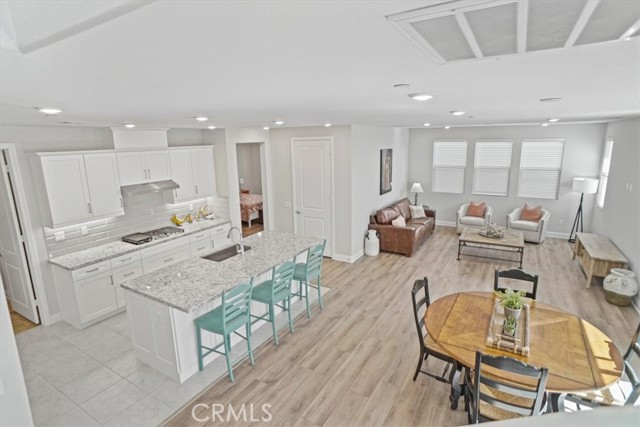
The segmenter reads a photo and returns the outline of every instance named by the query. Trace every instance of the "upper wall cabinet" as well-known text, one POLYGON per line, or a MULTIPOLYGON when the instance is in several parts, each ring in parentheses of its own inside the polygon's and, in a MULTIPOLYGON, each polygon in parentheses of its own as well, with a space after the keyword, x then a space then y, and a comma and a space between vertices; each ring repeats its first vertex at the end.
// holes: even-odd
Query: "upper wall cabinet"
POLYGON ((92 154, 72 154, 52 155, 44 154, 38 155, 37 162, 34 168, 35 173, 41 176, 45 189, 45 194, 41 194, 41 199, 44 207, 42 213, 45 226, 58 227, 97 218, 120 215, 124 214, 120 192, 120 187, 116 157, 114 153, 96 153, 92 154))
POLYGON ((213 146, 195 148, 173 149, 169 151, 170 155, 171 165, 172 179, 181 186, 174 191, 172 202, 177 202, 210 196, 216 194, 216 189, 213 146))
POLYGON ((150 182, 167 180, 171 179, 171 170, 168 150, 154 150, 156 151, 132 152, 118 152, 117 157, 120 181, 120 185, 129 185, 150 182))

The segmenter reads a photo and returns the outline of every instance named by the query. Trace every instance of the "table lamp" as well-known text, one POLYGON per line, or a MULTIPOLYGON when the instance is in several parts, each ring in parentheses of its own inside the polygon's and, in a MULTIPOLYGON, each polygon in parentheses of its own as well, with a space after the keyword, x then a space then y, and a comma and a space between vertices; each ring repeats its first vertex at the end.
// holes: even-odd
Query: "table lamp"
POLYGON ((415 193, 415 200, 414 205, 417 205, 418 199, 418 193, 423 193, 423 190, 420 183, 418 182, 414 182, 411 187, 410 192, 415 193))
POLYGON ((568 241, 571 243, 575 242, 574 232, 578 233, 578 226, 583 233, 583 222, 582 207, 584 194, 593 194, 597 192, 599 183, 598 179, 592 178, 573 178, 572 189, 573 191, 581 193, 580 203, 570 234, 568 241))

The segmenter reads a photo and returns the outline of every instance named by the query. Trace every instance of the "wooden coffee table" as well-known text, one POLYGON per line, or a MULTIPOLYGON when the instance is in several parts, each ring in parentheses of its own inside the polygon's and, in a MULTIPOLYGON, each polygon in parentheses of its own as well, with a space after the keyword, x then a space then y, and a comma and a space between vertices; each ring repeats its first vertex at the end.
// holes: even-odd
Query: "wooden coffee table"
POLYGON ((459 260, 463 254, 462 249, 465 247, 486 249, 493 251, 510 252, 517 255, 519 259, 507 258, 502 258, 493 256, 481 255, 466 253, 464 255, 508 261, 519 262, 519 268, 522 268, 523 257, 525 244, 524 243, 523 232, 515 230, 504 230, 504 237, 500 238, 492 238, 481 236, 478 229, 470 228, 465 228, 459 237, 458 250, 458 255, 457 260, 459 260))

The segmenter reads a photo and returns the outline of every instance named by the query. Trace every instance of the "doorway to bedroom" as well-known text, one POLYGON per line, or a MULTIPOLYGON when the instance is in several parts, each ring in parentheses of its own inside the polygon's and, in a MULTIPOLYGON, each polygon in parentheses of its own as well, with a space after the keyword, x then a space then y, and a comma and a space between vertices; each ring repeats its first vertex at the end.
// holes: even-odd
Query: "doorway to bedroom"
POLYGON ((238 178, 240 191, 240 207, 243 236, 246 237, 264 230, 264 217, 263 210, 264 202, 263 179, 261 155, 261 147, 262 143, 242 143, 236 145, 237 157, 238 178))

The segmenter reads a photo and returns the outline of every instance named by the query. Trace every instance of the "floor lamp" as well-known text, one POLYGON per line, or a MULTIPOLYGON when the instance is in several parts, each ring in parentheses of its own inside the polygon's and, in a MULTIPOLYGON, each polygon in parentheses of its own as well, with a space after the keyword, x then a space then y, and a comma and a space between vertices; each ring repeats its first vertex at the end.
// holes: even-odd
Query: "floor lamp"
POLYGON ((418 201, 418 193, 422 193, 424 191, 423 190, 420 183, 418 182, 414 182, 411 187, 410 192, 415 193, 415 197, 414 206, 416 206, 418 201))
POLYGON ((570 234, 568 241, 571 243, 575 243, 575 238, 574 233, 583 232, 583 209, 582 209, 584 194, 593 194, 597 192, 599 179, 591 178, 573 178, 572 190, 581 193, 580 203, 570 234))

